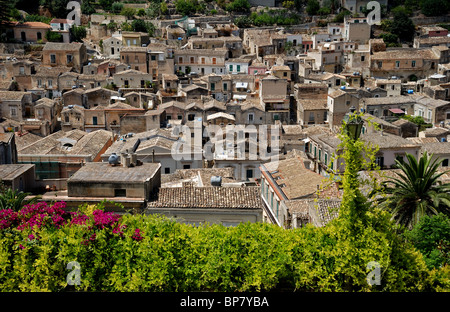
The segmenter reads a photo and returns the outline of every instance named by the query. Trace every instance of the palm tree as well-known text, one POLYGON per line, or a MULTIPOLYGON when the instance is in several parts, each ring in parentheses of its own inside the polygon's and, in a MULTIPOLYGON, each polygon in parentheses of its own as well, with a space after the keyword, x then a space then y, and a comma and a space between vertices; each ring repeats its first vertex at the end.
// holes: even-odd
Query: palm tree
POLYGON ((15 211, 19 211, 24 205, 36 203, 40 197, 38 196, 33 197, 26 199, 32 193, 21 192, 23 191, 18 191, 8 188, 3 190, 0 194, 0 209, 12 209, 15 211))
POLYGON ((426 153, 417 161, 415 157, 410 154, 406 154, 408 162, 396 160, 397 167, 400 171, 398 178, 392 177, 389 180, 382 183, 382 191, 386 195, 376 200, 381 207, 391 212, 393 216, 394 220, 410 229, 425 215, 435 215, 441 212, 450 215, 450 183, 443 184, 439 179, 445 172, 437 172, 442 160, 437 159, 431 161, 433 154, 429 155, 426 153))

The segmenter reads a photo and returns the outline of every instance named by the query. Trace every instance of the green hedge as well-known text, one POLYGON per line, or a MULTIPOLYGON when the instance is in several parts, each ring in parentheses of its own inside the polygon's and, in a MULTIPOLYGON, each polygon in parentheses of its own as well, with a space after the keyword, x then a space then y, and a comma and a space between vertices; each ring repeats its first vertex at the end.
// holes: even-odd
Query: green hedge
POLYGON ((229 228, 217 225, 195 227, 179 223, 161 216, 125 215, 120 219, 122 234, 112 231, 111 227, 97 226, 92 217, 84 224, 75 225, 68 223, 59 227, 43 226, 19 230, 11 226, 0 230, 0 291, 58 291, 71 290, 94 291, 264 291, 268 290, 309 291, 437 291, 450 290, 448 266, 431 272, 426 266, 421 254, 410 246, 397 235, 387 214, 378 212, 373 217, 372 226, 362 228, 356 237, 351 237, 339 219, 324 228, 306 227, 301 229, 285 230, 273 225, 259 223, 253 224, 248 223, 229 228), (366 267, 371 260, 381 264, 381 285, 369 285, 365 279, 370 271, 366 267), (66 268, 71 261, 77 261, 80 265, 80 285, 67 285, 66 277, 71 271, 66 268))

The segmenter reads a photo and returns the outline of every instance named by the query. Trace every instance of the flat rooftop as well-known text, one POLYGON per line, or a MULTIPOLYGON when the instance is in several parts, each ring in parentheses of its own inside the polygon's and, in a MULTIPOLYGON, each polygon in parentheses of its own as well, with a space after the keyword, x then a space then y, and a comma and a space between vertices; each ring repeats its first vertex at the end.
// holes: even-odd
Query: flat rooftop
POLYGON ((142 165, 131 167, 124 167, 120 165, 113 166, 106 162, 91 162, 80 168, 73 176, 68 179, 68 183, 73 182, 102 183, 124 182, 129 183, 143 183, 154 176, 161 166, 161 163, 143 163, 142 165))

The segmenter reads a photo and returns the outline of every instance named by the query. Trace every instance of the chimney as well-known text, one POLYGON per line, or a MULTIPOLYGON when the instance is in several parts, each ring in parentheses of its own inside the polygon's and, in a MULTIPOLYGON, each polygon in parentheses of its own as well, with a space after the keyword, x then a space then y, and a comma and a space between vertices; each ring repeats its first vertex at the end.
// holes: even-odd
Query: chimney
POLYGON ((137 165, 137 155, 134 151, 133 153, 130 153, 130 158, 131 164, 136 165, 137 165))
POLYGON ((122 157, 123 160, 122 165, 123 163, 123 167, 130 167, 131 161, 131 157, 128 155, 124 156, 126 157, 122 157))

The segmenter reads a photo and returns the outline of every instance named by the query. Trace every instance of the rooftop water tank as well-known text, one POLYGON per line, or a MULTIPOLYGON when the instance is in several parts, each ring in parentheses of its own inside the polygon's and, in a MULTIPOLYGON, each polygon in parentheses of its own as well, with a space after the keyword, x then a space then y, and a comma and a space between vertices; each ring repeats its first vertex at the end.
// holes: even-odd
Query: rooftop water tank
POLYGON ((119 164, 119 159, 120 159, 118 155, 115 153, 113 153, 109 156, 108 161, 110 165, 115 165, 119 164))
POLYGON ((211 179, 211 185, 214 186, 221 186, 222 182, 222 177, 220 176, 212 176, 211 179))

